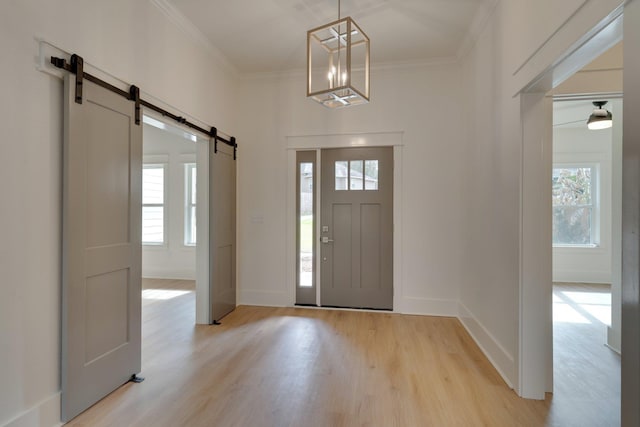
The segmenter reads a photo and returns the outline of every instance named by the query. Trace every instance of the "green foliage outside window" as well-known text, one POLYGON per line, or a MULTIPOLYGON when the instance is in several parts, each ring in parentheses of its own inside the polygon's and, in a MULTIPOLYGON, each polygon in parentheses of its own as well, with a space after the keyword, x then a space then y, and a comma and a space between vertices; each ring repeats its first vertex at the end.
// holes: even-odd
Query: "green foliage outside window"
POLYGON ((573 168, 554 168, 552 179, 553 230, 553 244, 584 245, 593 244, 592 227, 593 214, 592 167, 575 167, 573 168))

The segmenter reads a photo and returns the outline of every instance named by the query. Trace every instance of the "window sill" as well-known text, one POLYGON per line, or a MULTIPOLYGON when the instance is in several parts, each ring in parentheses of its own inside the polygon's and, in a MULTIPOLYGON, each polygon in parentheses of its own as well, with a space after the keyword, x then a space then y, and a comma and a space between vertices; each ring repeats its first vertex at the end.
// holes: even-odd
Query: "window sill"
POLYGON ((147 243, 143 243, 142 246, 143 249, 147 250, 165 250, 169 247, 165 243, 159 244, 147 243))
POLYGON ((608 249, 600 245, 553 245, 553 252, 560 254, 577 254, 579 253, 584 254, 589 253, 594 254, 605 253, 608 249))

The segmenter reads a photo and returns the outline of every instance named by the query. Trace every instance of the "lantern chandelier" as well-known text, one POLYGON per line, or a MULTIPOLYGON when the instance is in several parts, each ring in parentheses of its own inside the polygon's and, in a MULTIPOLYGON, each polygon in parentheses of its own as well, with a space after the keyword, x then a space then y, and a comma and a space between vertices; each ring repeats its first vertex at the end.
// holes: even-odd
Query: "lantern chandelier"
POLYGON ((370 41, 368 37, 354 21, 351 17, 340 18, 340 0, 338 0, 338 20, 311 30, 307 31, 307 96, 331 109, 369 103, 370 69, 370 41))

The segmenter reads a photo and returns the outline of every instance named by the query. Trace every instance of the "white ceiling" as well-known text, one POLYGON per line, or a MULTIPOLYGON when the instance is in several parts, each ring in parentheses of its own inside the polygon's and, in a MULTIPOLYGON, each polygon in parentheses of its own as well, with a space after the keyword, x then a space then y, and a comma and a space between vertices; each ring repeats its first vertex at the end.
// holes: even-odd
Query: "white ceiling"
MULTIPOLYGON (((207 43, 218 49, 230 64, 241 73, 270 72, 304 68, 306 59, 306 31, 337 19, 338 9, 338 0, 155 0, 155 4, 162 4, 163 8, 179 16, 174 21, 193 26, 189 31, 205 38, 207 43)), ((470 43, 494 4, 496 0, 341 0, 341 17, 351 16, 371 39, 371 65, 430 60, 437 58, 450 58, 458 56, 470 43)))

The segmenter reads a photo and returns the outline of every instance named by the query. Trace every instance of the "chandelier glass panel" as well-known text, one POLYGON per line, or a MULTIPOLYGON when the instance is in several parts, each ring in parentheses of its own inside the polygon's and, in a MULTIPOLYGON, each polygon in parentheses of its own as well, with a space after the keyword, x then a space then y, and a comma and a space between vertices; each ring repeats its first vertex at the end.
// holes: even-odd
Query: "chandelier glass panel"
POLYGON ((346 17, 307 32, 307 96, 329 108, 338 108, 367 103, 369 99, 370 73, 370 39, 350 17, 346 17))

